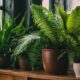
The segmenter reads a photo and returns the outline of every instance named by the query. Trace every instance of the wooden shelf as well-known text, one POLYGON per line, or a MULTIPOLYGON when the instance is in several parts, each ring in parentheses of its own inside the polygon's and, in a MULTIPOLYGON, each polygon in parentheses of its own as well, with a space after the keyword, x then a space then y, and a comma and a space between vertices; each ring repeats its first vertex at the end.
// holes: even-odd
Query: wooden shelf
POLYGON ((71 77, 69 76, 70 77, 66 76, 57 76, 46 74, 48 73, 38 72, 27 71, 23 71, 9 70, 2 70, 1 68, 0 73, 0 80, 80 80, 80 78, 71 77))

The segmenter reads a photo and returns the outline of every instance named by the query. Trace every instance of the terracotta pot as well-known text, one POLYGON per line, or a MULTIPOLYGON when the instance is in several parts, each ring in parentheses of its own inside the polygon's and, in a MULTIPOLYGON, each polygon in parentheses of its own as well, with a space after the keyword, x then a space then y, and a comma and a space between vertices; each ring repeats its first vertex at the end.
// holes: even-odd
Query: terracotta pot
POLYGON ((79 78, 80 78, 80 63, 73 63, 73 69, 76 77, 79 78))
POLYGON ((21 58, 18 59, 19 68, 22 70, 27 70, 28 69, 28 65, 27 61, 21 58))
POLYGON ((58 50, 54 49, 42 49, 42 57, 43 67, 45 71, 46 72, 52 74, 62 75, 66 75, 68 70, 68 59, 67 55, 63 56, 60 60, 57 59, 58 55, 58 50))
POLYGON ((4 68, 5 64, 4 56, 0 55, 0 68, 4 68))

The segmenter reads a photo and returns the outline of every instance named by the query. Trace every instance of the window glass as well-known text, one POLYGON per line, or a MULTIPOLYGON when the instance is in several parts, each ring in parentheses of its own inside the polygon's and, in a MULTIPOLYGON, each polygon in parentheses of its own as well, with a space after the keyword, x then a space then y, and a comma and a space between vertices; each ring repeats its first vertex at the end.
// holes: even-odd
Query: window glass
POLYGON ((80 0, 67 0, 67 11, 68 13, 72 11, 76 6, 80 6, 80 0))
POLYGON ((64 7, 64 0, 53 0, 55 1, 51 0, 45 0, 47 1, 43 0, 42 1, 42 6, 47 8, 48 9, 52 10, 54 13, 54 4, 56 4, 62 7, 63 9, 64 7))
POLYGON ((4 5, 3 4, 3 0, 0 0, 0 6, 4 5))
MULTIPOLYGON (((2 10, 0 10, 0 28, 2 25, 2 10)), ((0 6, 3 6, 3 0, 0 0, 0 6)))
POLYGON ((42 6, 48 9, 49 9, 49 0, 44 1, 46 0, 42 0, 42 6))
POLYGON ((64 0, 55 0, 55 4, 59 5, 60 7, 64 8, 64 0))
POLYGON ((2 25, 2 10, 0 10, 0 28, 2 25))

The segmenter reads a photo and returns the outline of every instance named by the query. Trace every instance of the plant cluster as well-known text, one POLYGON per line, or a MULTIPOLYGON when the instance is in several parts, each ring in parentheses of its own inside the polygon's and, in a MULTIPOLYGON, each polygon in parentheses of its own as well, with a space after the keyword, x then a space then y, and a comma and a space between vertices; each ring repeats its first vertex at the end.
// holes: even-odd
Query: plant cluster
MULTIPOLYGON (((79 28, 80 24, 79 19, 80 21, 80 7, 77 7, 69 14, 61 8, 55 5, 56 10, 58 14, 54 14, 52 11, 48 10, 47 9, 37 5, 32 4, 31 6, 31 10, 32 14, 35 24, 37 24, 38 31, 37 29, 35 33, 31 32, 33 33, 26 35, 21 39, 19 41, 18 45, 14 51, 13 55, 12 53, 12 58, 14 62, 14 64, 16 60, 19 55, 24 55, 24 54, 25 50, 26 52, 25 54, 28 55, 28 56, 30 63, 31 67, 32 65, 32 69, 33 71, 36 65, 40 66, 43 63, 39 62, 41 63, 38 62, 41 61, 41 49, 44 48, 54 48, 59 49, 60 52, 59 57, 60 58, 66 53, 68 53, 71 59, 72 57, 75 60, 79 61, 80 51, 79 46, 80 48, 80 39, 79 34, 80 36, 80 30, 79 28)), ((40 67, 36 68, 39 69, 39 68, 40 67)))
POLYGON ((67 53, 66 48, 68 51, 69 47, 67 48, 68 45, 70 41, 67 40, 67 38, 63 24, 63 22, 61 18, 54 14, 53 13, 52 11, 47 10, 47 9, 40 6, 34 5, 32 5, 31 8, 32 13, 33 17, 34 20, 37 25, 38 30, 34 33, 32 31, 32 33, 25 36, 21 39, 17 42, 19 42, 18 45, 14 51, 14 53, 12 55, 13 62, 15 63, 16 60, 19 55, 26 55, 24 54, 28 55, 28 59, 31 66, 31 68, 32 70, 39 69, 42 64, 41 55, 42 48, 56 48, 60 50, 60 52, 64 54, 66 51, 67 53), (23 52, 27 51, 26 52, 26 53, 23 52))
POLYGON ((39 28, 41 33, 44 33, 42 34, 48 38, 45 39, 49 39, 49 44, 51 45, 47 47, 50 48, 55 48, 59 50, 60 51, 60 55, 59 58, 60 58, 66 53, 72 53, 74 48, 75 48, 75 41, 69 33, 68 29, 67 28, 67 24, 66 26, 67 19, 69 15, 70 14, 68 14, 61 8, 57 6, 56 7, 57 12, 61 15, 59 16, 58 14, 54 14, 52 11, 45 9, 47 8, 41 8, 43 7, 39 6, 33 4, 31 7, 31 9, 35 23, 38 25, 38 29, 39 28))
MULTIPOLYGON (((79 38, 80 34, 80 28, 79 30, 80 24, 80 6, 77 6, 70 14, 66 14, 68 13, 66 12, 61 8, 56 6, 56 10, 57 10, 61 18, 62 18, 65 29, 65 31, 68 35, 70 40, 71 46, 69 47, 71 47, 69 52, 70 54, 69 53, 70 57, 71 58, 76 62, 80 62, 80 36, 79 38)), ((69 43, 68 45, 70 45, 69 43)))
MULTIPOLYGON (((9 18, 9 19, 6 23, 5 18, 4 15, 2 21, 3 19, 2 23, 3 21, 2 27, 0 27, 0 55, 1 55, 8 59, 9 61, 12 51, 13 53, 13 50, 17 44, 18 39, 25 34, 26 34, 26 30, 23 25, 25 20, 25 16, 23 17, 20 23, 16 26, 15 25, 15 20, 14 20, 11 18, 9 18)), ((7 63, 9 62, 8 60, 7 63)))

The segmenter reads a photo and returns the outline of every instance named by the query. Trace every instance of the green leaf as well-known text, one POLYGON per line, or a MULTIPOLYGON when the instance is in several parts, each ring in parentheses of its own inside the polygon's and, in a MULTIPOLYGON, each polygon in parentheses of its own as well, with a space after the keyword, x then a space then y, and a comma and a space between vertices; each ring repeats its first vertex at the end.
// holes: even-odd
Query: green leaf
POLYGON ((26 32, 26 28, 23 26, 26 19, 26 13, 22 18, 19 24, 13 29, 12 28, 12 33, 16 33, 14 34, 18 36, 25 34, 26 32))
POLYGON ((53 12, 47 9, 37 5, 32 4, 31 6, 31 10, 33 18, 35 22, 35 25, 36 23, 38 27, 43 34, 44 32, 44 35, 48 37, 51 41, 52 41, 56 40, 54 41, 59 40, 60 36, 61 38, 61 33, 63 33, 62 29, 63 27, 62 22, 61 24, 61 20, 58 21, 57 19, 58 19, 54 13, 53 15, 53 12))
POLYGON ((67 29, 66 23, 69 16, 70 15, 66 13, 68 12, 64 11, 64 9, 59 6, 55 5, 55 7, 57 11, 61 17, 62 18, 65 30, 67 29))
POLYGON ((12 58, 15 63, 17 57, 19 54, 23 54, 24 51, 27 50, 28 46, 31 45, 32 42, 35 42, 35 40, 39 41, 40 37, 38 34, 29 34, 31 35, 27 35, 23 37, 23 38, 19 40, 19 44, 14 51, 12 55, 12 58))
MULTIPOLYGON (((80 34, 80 6, 77 7, 73 10, 68 18, 67 23, 67 28, 69 32, 75 34, 80 34)), ((78 35, 76 35, 76 36, 77 36, 78 35)))

